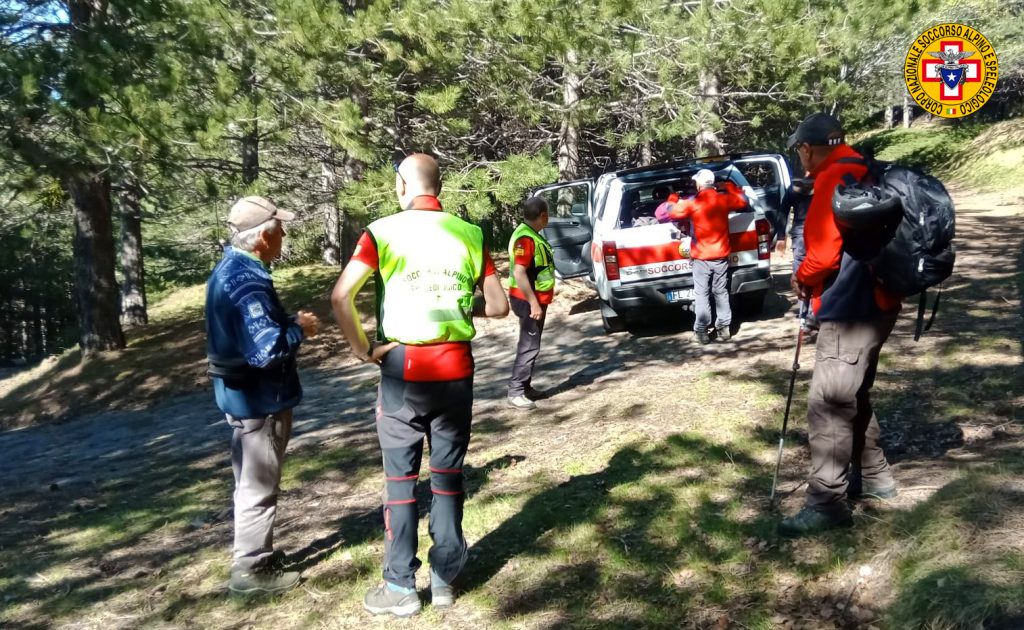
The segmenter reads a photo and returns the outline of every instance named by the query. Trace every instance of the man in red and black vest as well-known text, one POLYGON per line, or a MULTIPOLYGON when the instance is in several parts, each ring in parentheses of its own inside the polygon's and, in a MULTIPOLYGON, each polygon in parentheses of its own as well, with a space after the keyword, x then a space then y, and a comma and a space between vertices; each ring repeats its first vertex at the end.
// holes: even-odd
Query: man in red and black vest
POLYGON ((508 403, 511 407, 524 410, 537 408, 535 401, 543 395, 532 387, 532 379, 536 362, 539 355, 547 309, 553 300, 555 284, 553 253, 551 246, 541 233, 548 224, 549 218, 548 204, 541 196, 527 198, 522 204, 523 220, 510 237, 510 260, 509 297, 511 309, 520 320, 520 332, 514 364, 508 387, 508 403))
POLYGON ((430 443, 430 483, 432 494, 429 532, 434 543, 429 552, 432 603, 436 608, 453 604, 452 582, 464 566, 468 552, 462 529, 464 494, 463 462, 469 445, 472 415, 474 362, 470 342, 475 335, 473 316, 504 317, 510 309, 480 229, 443 210, 438 198, 441 188, 440 171, 434 158, 415 153, 396 166, 396 193, 402 210, 368 225, 332 293, 333 311, 352 350, 363 362, 380 364, 381 375, 376 412, 376 427, 383 458, 385 482, 384 516, 385 532, 383 583, 367 591, 363 604, 370 613, 406 616, 418 613, 422 605, 416 590, 418 509, 414 491, 419 476, 425 436, 430 443), (376 280, 377 332, 371 341, 364 332, 355 303, 357 293, 372 275, 376 280), (477 289, 482 290, 483 300, 474 297, 477 289))
POLYGON ((791 280, 799 299, 812 299, 812 310, 821 324, 816 344, 816 360, 808 397, 808 426, 811 465, 806 504, 799 513, 782 521, 778 527, 782 535, 797 536, 853 523, 846 498, 889 498, 896 495, 896 486, 880 443, 880 429, 870 398, 881 348, 893 329, 900 307, 900 299, 879 285, 868 265, 851 257, 844 249, 844 241, 833 216, 832 201, 836 187, 850 178, 860 181, 868 170, 860 154, 844 143, 844 132, 838 120, 826 114, 814 114, 801 123, 789 140, 789 148, 796 148, 803 166, 815 182, 804 228, 806 256, 791 280))

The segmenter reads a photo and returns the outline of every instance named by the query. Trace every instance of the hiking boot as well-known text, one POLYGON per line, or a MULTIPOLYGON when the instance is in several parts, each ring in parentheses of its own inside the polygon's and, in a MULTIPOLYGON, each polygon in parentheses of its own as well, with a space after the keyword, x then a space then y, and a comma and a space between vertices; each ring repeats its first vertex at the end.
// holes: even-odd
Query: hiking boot
POLYGON ((848 474, 848 484, 847 495, 850 500, 869 500, 873 499, 884 500, 892 499, 898 495, 898 491, 895 481, 888 485, 881 485, 869 483, 864 483, 859 469, 853 468, 848 474))
POLYGON ((284 571, 279 562, 250 569, 232 569, 228 587, 232 593, 244 595, 271 594, 283 592, 295 587, 299 583, 300 573, 296 571, 284 571))
POLYGON ((695 336, 698 343, 702 345, 706 345, 710 343, 710 337, 707 331, 695 331, 695 336))
POLYGON ((732 334, 729 326, 726 326, 718 330, 717 335, 718 341, 723 342, 727 342, 731 340, 732 334))
POLYGON ((365 609, 375 615, 390 614, 400 617, 407 617, 415 615, 421 611, 422 604, 415 589, 401 587, 385 581, 379 585, 371 588, 365 594, 363 604, 365 609))
POLYGON ((851 514, 847 509, 837 510, 831 513, 804 506, 798 513, 779 522, 777 529, 779 535, 786 537, 797 537, 819 533, 831 529, 851 526, 853 523, 851 514))
POLYGON ((454 590, 451 584, 445 582, 432 570, 430 571, 431 593, 431 602, 433 607, 442 608, 448 607, 452 605, 454 601, 454 590))
POLYGON ((534 401, 530 400, 526 395, 520 395, 508 398, 508 405, 511 407, 522 410, 531 410, 536 408, 537 406, 534 401))

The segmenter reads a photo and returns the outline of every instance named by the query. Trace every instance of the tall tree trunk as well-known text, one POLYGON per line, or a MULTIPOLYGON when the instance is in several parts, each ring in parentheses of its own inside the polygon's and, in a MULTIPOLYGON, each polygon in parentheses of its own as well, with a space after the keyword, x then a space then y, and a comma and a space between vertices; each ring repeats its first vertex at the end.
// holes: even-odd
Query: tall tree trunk
MULTIPOLYGON (((365 226, 364 220, 354 215, 350 211, 342 210, 341 215, 340 237, 341 243, 341 265, 347 265, 365 226)), ((365 165, 362 161, 346 156, 343 173, 343 185, 361 180, 363 176, 365 165)))
POLYGON ((321 185, 325 200, 322 205, 321 210, 324 218, 325 240, 322 255, 322 259, 325 265, 336 266, 340 265, 342 261, 342 251, 340 215, 336 200, 336 178, 334 168, 325 162, 321 167, 321 185))
POLYGON ((258 180, 260 167, 259 160, 258 94, 256 88, 256 76, 254 54, 247 50, 245 60, 242 65, 242 74, 241 91, 252 107, 249 113, 250 118, 241 125, 243 132, 241 140, 242 180, 246 186, 258 180))
POLYGON ((909 129, 911 125, 913 117, 913 103, 909 93, 905 92, 903 96, 903 127, 909 129))
MULTIPOLYGON (((835 100, 831 109, 830 114, 838 120, 842 120, 842 109, 843 105, 837 100, 835 100)), ((849 65, 845 62, 840 65, 839 82, 844 83, 847 79, 849 71, 849 65)))
POLYGON ((66 177, 66 186, 72 199, 74 212, 74 227, 73 252, 76 306, 78 312, 79 340, 84 356, 100 351, 117 350, 125 347, 125 338, 119 321, 119 294, 115 277, 115 262, 109 176, 105 173, 81 173, 66 177))
POLYGON ((44 306, 45 314, 45 322, 44 345, 48 354, 56 350, 60 342, 60 335, 58 323, 61 323, 59 309, 56 313, 52 296, 48 295, 44 306))
POLYGON ((576 50, 570 49, 566 54, 563 72, 562 101, 563 111, 557 151, 559 175, 561 181, 569 181, 579 178, 580 144, 581 140, 578 119, 578 109, 580 98, 580 90, 582 81, 578 73, 578 60, 576 50))
POLYGON ((700 126, 695 138, 695 151, 697 156, 716 155, 721 155, 725 153, 725 145, 719 137, 715 129, 719 120, 718 108, 719 82, 717 75, 710 68, 702 67, 698 77, 700 115, 698 122, 700 126))
POLYGON ((148 320, 143 249, 142 244, 142 217, 141 200, 143 193, 140 186, 135 182, 131 182, 121 195, 120 232, 120 258, 123 280, 121 288, 121 324, 128 328, 147 324, 148 320))
POLYGON ((247 185, 251 184, 257 180, 259 176, 259 138, 257 121, 254 120, 244 125, 246 130, 241 140, 242 174, 242 180, 243 184, 247 185))
MULTIPOLYGON (((119 320, 119 294, 115 277, 115 252, 112 228, 112 211, 109 174, 97 167, 76 166, 74 170, 63 174, 62 183, 72 199, 74 220, 73 252, 74 290, 79 326, 79 342, 84 356, 100 351, 123 349, 126 341, 119 320)), ((68 0, 67 7, 71 28, 70 42, 79 52, 88 50, 88 38, 94 37, 93 22, 104 17, 110 5, 104 0, 68 0)), ((88 87, 68 91, 67 98, 70 106, 80 111, 104 107, 100 91, 88 87)))
POLYGON ((11 295, 4 301, 4 307, 0 313, 0 327, 2 327, 3 343, 3 358, 8 361, 13 360, 16 355, 15 332, 15 323, 16 313, 14 297, 11 295))
POLYGON ((30 298, 31 316, 30 324, 31 336, 32 356, 37 357, 41 357, 45 355, 45 350, 43 340, 42 316, 39 292, 34 290, 30 298))
POLYGON ((640 158, 640 166, 648 166, 654 163, 653 143, 649 140, 645 140, 641 145, 640 158))

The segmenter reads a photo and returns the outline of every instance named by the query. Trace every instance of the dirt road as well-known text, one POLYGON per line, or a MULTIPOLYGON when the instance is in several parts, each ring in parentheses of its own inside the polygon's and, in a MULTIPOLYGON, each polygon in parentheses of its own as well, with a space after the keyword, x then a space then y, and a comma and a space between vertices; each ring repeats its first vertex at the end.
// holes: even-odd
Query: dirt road
MULTIPOLYGON (((67 422, 0 433, 0 496, 3 506, 0 545, 7 554, 1 584, 13 587, 7 603, 18 606, 0 620, 31 626, 133 627, 157 622, 215 627, 235 624, 208 576, 226 566, 231 531, 228 432, 208 390, 174 397, 142 410, 92 413, 67 422), (83 523, 106 523, 114 512, 110 540, 76 540, 76 529, 83 523), (11 558, 22 549, 23 563, 11 558)), ((516 412, 505 407, 505 384, 515 351, 515 320, 482 322, 475 352, 477 363, 474 439, 468 459, 471 505, 525 492, 535 485, 556 486, 596 471, 629 444, 658 444, 676 434, 698 434, 710 444, 739 444, 738 428, 760 443, 749 466, 769 474, 794 342, 793 299, 787 292, 789 260, 774 263, 775 287, 760 318, 744 322, 732 342, 702 347, 693 342, 689 315, 670 316, 636 332, 605 336, 591 291, 574 282, 564 287, 550 312, 535 386, 550 393, 535 413, 516 412)), ((1022 406, 1019 281, 1024 240, 1024 200, 959 193, 959 265, 944 294, 944 306, 935 329, 919 345, 912 342, 912 316, 903 316, 888 346, 878 387, 897 477, 907 489, 893 509, 907 509, 931 496, 952 475, 960 460, 1016 433, 1022 406), (944 365, 951 356, 970 365, 944 365), (1005 393, 989 396, 998 384, 1005 393)), ((306 396, 296 415, 278 537, 317 589, 365 577, 375 561, 346 558, 343 550, 354 544, 376 544, 379 458, 372 421, 375 369, 346 359, 326 367, 305 363, 302 375, 306 396)), ((259 613, 260 625, 282 611, 312 607, 333 624, 362 624, 357 601, 330 604, 311 594, 259 613)), ((798 491, 805 468, 800 436, 802 397, 799 393, 782 485, 785 492, 798 491)), ((486 626, 494 622, 495 611, 473 604, 462 612, 486 626)), ((489 574, 477 576, 478 586, 500 594, 493 577, 513 564, 500 563, 489 574)), ((736 497, 751 518, 764 509, 764 496, 736 497)), ((471 542, 487 537, 493 526, 466 522, 471 542)), ((803 385, 813 365, 813 350, 803 358, 803 385)), ((541 616, 525 626, 548 627, 551 620, 541 616)), ((785 506, 795 509, 801 497, 794 493, 785 506)), ((291 617, 276 622, 302 626, 291 617)), ((875 606, 887 604, 881 591, 875 606)))

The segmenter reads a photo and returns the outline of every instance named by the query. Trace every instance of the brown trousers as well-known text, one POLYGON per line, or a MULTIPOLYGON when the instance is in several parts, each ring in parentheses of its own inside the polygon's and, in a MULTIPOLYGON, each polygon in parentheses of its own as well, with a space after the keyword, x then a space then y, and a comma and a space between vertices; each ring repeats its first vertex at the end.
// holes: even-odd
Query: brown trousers
POLYGON ((879 441, 880 427, 871 405, 870 390, 874 382, 881 348, 895 326, 896 314, 882 316, 870 322, 821 322, 816 345, 816 360, 808 398, 808 424, 811 466, 807 492, 807 505, 825 511, 847 509, 844 503, 848 484, 847 475, 850 464, 859 465, 864 482, 877 487, 891 486, 894 482, 879 441))

